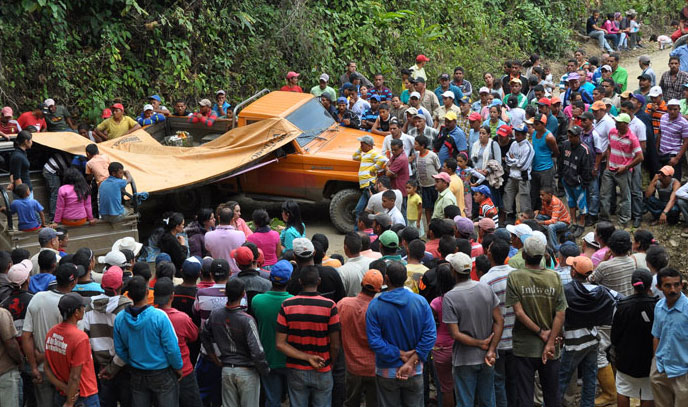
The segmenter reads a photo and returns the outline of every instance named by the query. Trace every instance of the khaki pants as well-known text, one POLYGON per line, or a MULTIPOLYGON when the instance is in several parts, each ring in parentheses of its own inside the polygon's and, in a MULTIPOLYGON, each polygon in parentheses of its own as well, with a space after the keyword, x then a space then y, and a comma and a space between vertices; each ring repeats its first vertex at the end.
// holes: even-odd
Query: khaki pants
POLYGON ((655 407, 683 407, 688 406, 688 374, 672 378, 668 378, 666 374, 658 372, 656 366, 656 362, 653 358, 651 366, 650 378, 654 399, 655 407))

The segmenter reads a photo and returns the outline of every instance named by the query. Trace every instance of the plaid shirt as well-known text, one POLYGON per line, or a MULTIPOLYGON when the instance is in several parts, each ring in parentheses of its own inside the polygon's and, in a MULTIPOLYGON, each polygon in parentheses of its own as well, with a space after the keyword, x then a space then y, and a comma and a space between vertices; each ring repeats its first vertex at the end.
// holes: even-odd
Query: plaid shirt
POLYGON ((678 72, 675 77, 672 77, 671 73, 668 71, 662 74, 659 85, 662 89, 665 102, 674 99, 683 99, 684 87, 682 86, 688 82, 688 73, 681 71, 678 72))

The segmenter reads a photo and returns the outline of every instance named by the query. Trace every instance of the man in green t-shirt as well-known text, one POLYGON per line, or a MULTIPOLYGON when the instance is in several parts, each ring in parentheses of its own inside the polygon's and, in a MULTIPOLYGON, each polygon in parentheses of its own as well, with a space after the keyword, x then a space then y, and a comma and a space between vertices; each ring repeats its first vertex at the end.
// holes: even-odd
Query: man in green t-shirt
POLYGON ((47 126, 47 130, 51 132, 76 131, 76 127, 71 118, 71 114, 65 106, 61 105, 57 105, 53 99, 46 99, 44 102, 44 114, 47 126))
POLYGON ((545 405, 553 406, 561 403, 558 383, 560 356, 555 344, 555 339, 561 331, 567 305, 560 277, 555 271, 544 268, 540 265, 546 250, 546 243, 536 236, 530 236, 524 242, 522 255, 525 262, 525 268, 512 271, 507 278, 506 307, 513 307, 516 318, 513 330, 513 342, 514 366, 512 372, 516 378, 516 405, 532 405, 533 397, 535 371, 538 371, 545 405))
POLYGON ((286 363, 286 356, 276 349, 275 343, 277 318, 282 302, 293 296, 286 291, 286 285, 290 278, 293 271, 293 265, 286 260, 280 260, 271 267, 269 279, 272 283, 271 290, 253 297, 252 304, 252 311, 256 320, 260 339, 264 349, 266 358, 269 364, 270 374, 260 377, 265 393, 266 398, 265 407, 279 407, 281 403, 281 396, 286 387, 287 374, 286 363))

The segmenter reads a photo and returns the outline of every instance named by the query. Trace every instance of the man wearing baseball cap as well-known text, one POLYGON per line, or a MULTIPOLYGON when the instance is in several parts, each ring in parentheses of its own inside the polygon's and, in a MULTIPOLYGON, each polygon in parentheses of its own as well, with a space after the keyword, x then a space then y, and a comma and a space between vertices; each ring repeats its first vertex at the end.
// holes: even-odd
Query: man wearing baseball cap
POLYGON ((36 293, 27 307, 23 328, 21 343, 31 371, 31 375, 34 380, 34 393, 38 405, 52 405, 55 389, 48 380, 44 372, 44 364, 36 359, 36 353, 44 354, 46 350, 46 344, 45 339, 50 329, 64 320, 58 306, 63 295, 70 293, 77 283, 77 267, 71 263, 66 263, 59 266, 55 272, 57 285, 55 289, 36 293))
POLYGON ((450 175, 446 172, 442 172, 433 176, 435 183, 435 188, 438 193, 436 201, 435 201, 432 215, 432 219, 440 218, 439 219, 444 218, 444 209, 448 206, 453 205, 457 206, 456 198, 449 188, 451 181, 450 175))
POLYGON ((415 91, 419 93, 419 98, 420 106, 427 110, 430 114, 432 116, 437 109, 438 109, 440 105, 439 100, 436 95, 432 92, 428 92, 426 88, 426 79, 422 77, 417 77, 414 82, 414 87, 415 91))
POLYGON ((56 405, 99 405, 99 393, 94 364, 91 354, 91 346, 87 335, 77 327, 77 323, 83 319, 86 307, 90 302, 90 298, 83 297, 75 293, 68 293, 61 297, 58 304, 59 311, 62 316, 62 322, 52 328, 47 334, 46 338, 45 355, 46 367, 45 372, 49 382, 59 389, 54 401, 56 405))
POLYGON ((455 95, 452 91, 448 90, 443 92, 438 96, 442 102, 442 104, 435 112, 433 119, 433 123, 435 128, 439 130, 445 123, 445 118, 446 114, 450 112, 454 112, 458 117, 461 113, 461 110, 455 102, 455 95))
POLYGON ((505 158, 506 170, 508 178, 504 191, 504 207, 506 214, 506 223, 514 223, 516 219, 516 198, 519 197, 519 207, 521 212, 525 212, 531 209, 530 190, 530 176, 534 152, 533 147, 527 139, 528 128, 524 123, 521 127, 514 129, 514 137, 515 141, 511 145, 505 158))
POLYGON ((446 259, 451 266, 457 283, 452 290, 444 295, 442 310, 442 321, 446 324, 452 338, 456 340, 453 349, 453 370, 457 389, 458 405, 472 406, 477 398, 487 405, 495 405, 494 378, 494 366, 497 358, 496 349, 501 338, 504 325, 504 319, 499 307, 500 301, 488 284, 481 284, 471 279, 472 259, 463 252, 448 255, 446 259))
POLYGON ((660 131, 657 142, 659 147, 658 151, 661 165, 668 165, 674 167, 675 173, 675 178, 680 180, 682 176, 682 165, 685 161, 684 155, 688 149, 688 121, 681 115, 680 108, 680 102, 676 99, 671 99, 666 103, 667 109, 667 113, 661 117, 660 124, 660 131))
POLYGON ((449 158, 455 158, 460 152, 467 152, 468 149, 466 135, 457 125, 458 116, 454 111, 448 111, 444 117, 444 126, 440 130, 438 137, 433 142, 433 150, 437 152, 441 164, 449 158))
POLYGON ((312 87, 310 93, 317 97, 324 95, 330 96, 330 100, 334 101, 337 99, 337 95, 334 89, 328 85, 329 80, 330 78, 328 74, 324 73, 319 76, 319 84, 312 87))
POLYGON ((277 327, 276 323, 278 314, 281 308, 281 304, 287 299, 293 296, 286 291, 287 284, 291 277, 294 267, 288 260, 281 260, 272 266, 269 278, 272 285, 270 290, 264 293, 256 295, 253 299, 252 304, 258 332, 270 370, 268 374, 261 377, 261 382, 265 392, 266 402, 265 407, 280 407, 282 392, 286 389, 287 383, 286 356, 277 350, 275 344, 276 331, 277 327))
POLYGON ((189 117, 188 121, 191 123, 200 123, 204 124, 209 127, 213 125, 215 121, 218 117, 215 113, 211 108, 212 105, 210 100, 204 98, 199 101, 199 111, 195 112, 189 117))
POLYGON ((424 67, 430 60, 429 58, 422 54, 418 54, 416 58, 416 64, 408 68, 410 69, 411 75, 410 77, 413 79, 421 78, 427 81, 427 75, 426 75, 424 67))
POLYGON ((54 100, 49 98, 44 101, 44 106, 48 109, 44 111, 44 115, 46 122, 48 131, 53 132, 76 131, 76 126, 72 120, 69 110, 63 105, 57 105, 54 100))
POLYGON ((493 221, 493 230, 498 225, 499 217, 499 212, 498 207, 495 206, 491 198, 490 188, 486 185, 480 185, 476 187, 472 187, 473 199, 478 205, 479 209, 479 221, 475 222, 476 226, 482 219, 489 219, 493 221))
POLYGON ((621 192, 617 196, 617 214, 620 225, 625 226, 631 218, 631 172, 635 166, 643 160, 643 154, 638 139, 629 129, 630 118, 628 114, 622 113, 615 117, 616 127, 609 132, 609 166, 604 172, 602 176, 600 191, 601 202, 600 215, 605 221, 609 219, 611 200, 612 194, 616 194, 616 185, 621 192))
POLYGON ((215 114, 220 118, 231 117, 232 112, 229 110, 231 106, 226 99, 226 92, 221 89, 215 92, 215 97, 216 103, 213 104, 212 109, 215 114))
POLYGON ((5 140, 9 141, 11 136, 15 136, 19 133, 20 129, 18 122, 15 120, 13 120, 13 111, 11 107, 7 106, 2 108, 0 115, 0 134, 5 140))
POLYGON ((360 126, 360 117, 348 108, 348 100, 344 97, 339 97, 337 100, 337 117, 335 118, 340 125, 346 127, 358 129, 360 126))
POLYGON ((597 360, 599 343, 596 330, 598 326, 610 325, 615 311, 619 295, 603 286, 587 283, 587 277, 592 273, 593 267, 592 261, 587 257, 583 256, 567 257, 566 263, 570 268, 571 281, 563 286, 568 306, 565 313, 564 336, 564 350, 561 361, 559 388, 560 394, 564 394, 573 374, 577 371, 581 372, 583 383, 581 395, 581 403, 587 405, 604 405, 615 400, 605 394, 595 401, 596 380, 599 376, 600 387, 605 391, 610 387, 607 375, 597 371, 597 360))
POLYGON ((563 325, 565 312, 567 305, 566 300, 559 276, 555 271, 544 268, 541 264, 546 251, 546 243, 537 237, 532 236, 525 239, 523 246, 523 256, 525 267, 512 271, 507 278, 506 306, 515 308, 516 320, 513 330, 514 373, 517 377, 516 398, 516 405, 532 405, 535 371, 538 371, 543 393, 545 405, 558 405, 561 401, 559 387, 559 368, 560 364, 558 351, 555 345, 555 340, 563 325))
POLYGON ((183 363, 182 372, 182 377, 179 381, 179 406, 195 406, 202 405, 199 389, 193 367, 194 363, 190 357, 190 349, 189 345, 197 341, 199 337, 199 331, 197 326, 187 314, 172 307, 172 304, 175 296, 174 291, 174 284, 169 278, 164 277, 157 280, 154 287, 154 304, 168 316, 176 334, 183 363))
POLYGON ((298 84, 300 74, 296 72, 289 71, 286 76, 286 84, 280 88, 280 91, 291 92, 303 93, 302 88, 298 84))
POLYGON ((153 105, 149 104, 144 105, 142 113, 136 119, 140 126, 144 126, 151 125, 165 120, 165 116, 163 114, 155 112, 153 105))
POLYGON ((99 385, 99 392, 103 405, 119 402, 126 405, 131 403, 131 394, 127 389, 129 385, 130 376, 127 370, 121 370, 124 363, 111 352, 114 346, 113 333, 113 328, 116 315, 129 306, 133 304, 132 300, 121 294, 123 283, 123 270, 117 266, 113 266, 104 271, 101 283, 104 293, 93 297, 91 304, 87 308, 83 318, 83 328, 89 337, 93 351, 94 359, 99 372, 104 370, 109 378, 101 378, 99 385))
POLYGON ((674 224, 678 222, 680 215, 676 194, 681 186, 679 180, 673 177, 675 174, 673 166, 663 166, 650 182, 645 192, 645 206, 652 215, 654 220, 652 224, 674 224))
POLYGON ((460 88, 451 83, 449 74, 443 72, 438 79, 439 84, 437 88, 435 88, 434 92, 439 101, 444 99, 445 93, 450 92, 452 95, 452 103, 458 107, 459 101, 464 95, 460 88))
POLYGON ((120 103, 115 103, 111 106, 112 116, 101 122, 95 129, 96 134, 103 139, 108 140, 118 138, 135 131, 141 128, 141 125, 129 116, 124 115, 124 106, 120 103))
MULTIPOLYGON (((300 272, 303 267, 315 265, 314 258, 316 251, 314 244, 308 238, 296 238, 293 243, 293 249, 296 263, 296 267, 287 287, 287 291, 293 295, 298 295, 303 289, 300 280, 300 272)), ((328 298, 336 302, 347 295, 340 276, 336 269, 319 264, 316 267, 319 273, 320 281, 318 285, 318 291, 322 293, 324 297, 328 298)))
MULTIPOLYGON (((592 182, 596 182, 596 180, 592 175, 592 164, 595 156, 595 152, 590 145, 582 142, 583 129, 578 126, 574 125, 568 129, 568 140, 562 144, 562 154, 561 163, 559 167, 559 178, 562 182, 566 194, 569 211, 569 219, 571 226, 570 231, 578 238, 584 231, 586 214, 588 213, 587 197, 587 190, 592 182)), ((586 121, 585 125, 590 127, 591 123, 586 121)))
POLYGON ((366 406, 377 406, 377 393, 375 379, 375 365, 369 362, 376 358, 368 343, 366 332, 366 312, 371 301, 382 290, 383 280, 382 274, 377 269, 370 269, 363 275, 360 285, 360 292, 354 297, 347 297, 340 300, 337 304, 342 330, 342 348, 346 361, 346 380, 348 393, 345 405, 360 405, 365 392, 366 406))
POLYGON ((252 311, 252 300, 255 295, 266 292, 271 289, 271 283, 266 279, 261 276, 256 268, 256 264, 253 253, 249 247, 241 246, 231 252, 231 256, 235 261, 240 270, 238 274, 233 277, 229 280, 238 279, 244 283, 248 305, 248 309, 252 311))
POLYGON ((374 185, 377 175, 383 172, 387 164, 387 158, 375 148, 375 141, 373 137, 369 135, 365 135, 356 139, 360 142, 360 146, 353 155, 352 159, 360 162, 358 174, 359 182, 359 187, 361 190, 361 196, 354 210, 357 218, 366 207, 371 194, 370 188, 374 185))

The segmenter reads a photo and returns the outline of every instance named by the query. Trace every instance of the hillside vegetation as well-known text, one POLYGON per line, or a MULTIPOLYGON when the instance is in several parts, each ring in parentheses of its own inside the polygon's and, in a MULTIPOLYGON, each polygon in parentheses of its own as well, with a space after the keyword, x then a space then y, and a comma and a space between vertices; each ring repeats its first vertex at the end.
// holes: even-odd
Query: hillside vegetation
MULTIPOLYGON (((179 97, 190 103, 210 95, 217 89, 225 89, 232 104, 262 88, 282 86, 284 74, 290 70, 301 71, 304 89, 314 85, 321 72, 328 72, 335 82, 348 60, 355 59, 364 75, 381 72, 389 77, 394 90, 399 90, 398 70, 413 64, 415 55, 422 53, 432 58, 426 69, 431 78, 460 64, 467 70, 467 78, 479 83, 482 72, 497 69, 506 57, 526 58, 531 51, 554 57, 571 51, 573 30, 579 30, 594 2, 583 0, 412 0, 377 1, 373 0, 258 0, 244 1, 200 0, 173 1, 155 0, 19 0, 0 9, 0 103, 22 111, 51 96, 69 107, 74 115, 96 121, 102 108, 116 100, 137 112, 148 94, 159 93, 168 106, 179 97)), ((604 2, 603 12, 634 8, 641 14, 641 21, 666 24, 683 4, 682 0, 613 0, 604 2)))

